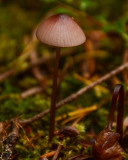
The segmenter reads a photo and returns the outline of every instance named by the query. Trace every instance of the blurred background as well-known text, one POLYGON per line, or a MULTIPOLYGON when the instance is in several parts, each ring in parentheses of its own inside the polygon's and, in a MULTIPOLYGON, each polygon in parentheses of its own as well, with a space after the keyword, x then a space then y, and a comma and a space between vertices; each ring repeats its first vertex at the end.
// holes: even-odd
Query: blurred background
POLYGON ((0 60, 1 64, 5 62, 9 62, 13 60, 15 56, 19 55, 23 49, 25 45, 25 38, 31 34, 36 26, 44 17, 52 15, 58 13, 65 13, 75 18, 78 23, 80 24, 84 31, 87 36, 92 36, 89 32, 95 30, 99 30, 109 34, 116 41, 110 43, 109 49, 117 48, 117 53, 111 53, 117 55, 125 45, 125 37, 127 41, 127 30, 127 25, 128 0, 109 0, 105 1, 99 0, 95 0, 91 1, 87 0, 58 0, 60 1, 54 0, 36 0, 38 1, 30 0, 17 0, 19 1, 11 0, 12 1, 6 0, 0 0, 0 34, 1 38, 0 51, 0 60), (118 42, 118 37, 121 36, 120 41, 123 40, 123 44, 115 46, 118 42))
MULTIPOLYGON (((83 30, 86 36, 87 40, 85 44, 79 47, 67 48, 62 48, 59 77, 59 84, 58 101, 59 101, 73 93, 95 81, 107 73, 119 66, 128 61, 128 0, 63 0, 0 0, 0 120, 3 121, 8 120, 14 117, 18 117, 21 119, 25 119, 34 115, 50 107, 50 100, 55 48, 42 44, 36 39, 35 34, 36 28, 43 19, 54 14, 61 13, 65 13, 74 18, 83 30)), ((57 111, 57 128, 64 125, 73 123, 80 115, 75 118, 70 114, 67 120, 60 116, 74 111, 77 109, 82 109, 96 105, 97 109, 93 112, 93 108, 89 108, 91 113, 86 117, 82 117, 80 122, 76 126, 84 135, 92 130, 96 133, 103 129, 108 118, 108 113, 110 106, 112 93, 115 84, 120 83, 124 85, 127 95, 128 79, 127 70, 113 77, 107 81, 95 87, 91 90, 81 96, 71 103, 64 106, 57 111)), ((35 160, 44 152, 48 151, 48 146, 43 146, 47 140, 49 120, 49 115, 39 121, 33 123, 24 130, 20 141, 16 148, 18 155, 18 159, 24 159, 28 160, 35 156, 35 160), (29 138, 34 137, 33 143, 35 148, 33 152, 33 146, 25 139, 26 133, 29 138)), ((65 160, 76 152, 84 153, 84 151, 76 150, 69 153, 65 149, 65 160)), ((126 99, 124 104, 128 105, 128 100, 126 99)))

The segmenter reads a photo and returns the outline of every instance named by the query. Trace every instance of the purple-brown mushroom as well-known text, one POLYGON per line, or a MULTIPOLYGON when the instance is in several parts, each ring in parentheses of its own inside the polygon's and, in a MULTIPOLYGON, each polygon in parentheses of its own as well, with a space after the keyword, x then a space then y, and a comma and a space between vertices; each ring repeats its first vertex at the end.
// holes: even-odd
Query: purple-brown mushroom
POLYGON ((63 14, 56 14, 58 15, 54 15, 44 20, 39 26, 36 33, 38 39, 43 43, 53 46, 57 47, 56 56, 55 69, 54 67, 53 80, 52 92, 51 105, 50 124, 49 138, 50 142, 52 140, 54 133, 55 123, 55 119, 56 101, 57 81, 59 64, 61 47, 71 47, 80 45, 84 43, 86 39, 84 33, 77 23, 74 20, 74 19, 67 15, 63 14))
POLYGON ((124 90, 122 85, 118 84, 117 84, 114 90, 112 100, 111 107, 110 111, 108 124, 106 128, 98 134, 98 135, 93 145, 93 149, 92 150, 93 156, 95 159, 96 160, 122 160, 123 157, 122 154, 124 151, 122 147, 121 146, 122 139, 123 135, 123 119, 124 101, 124 90), (117 101, 118 99, 118 107, 117 124, 117 133, 113 132, 112 129, 112 125, 117 101))

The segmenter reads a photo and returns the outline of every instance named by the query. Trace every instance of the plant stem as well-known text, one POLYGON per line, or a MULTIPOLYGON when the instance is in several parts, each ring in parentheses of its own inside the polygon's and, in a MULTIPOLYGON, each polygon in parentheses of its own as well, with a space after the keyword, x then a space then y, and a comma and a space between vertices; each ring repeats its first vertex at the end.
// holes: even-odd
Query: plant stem
POLYGON ((122 139, 123 131, 123 120, 124 104, 124 93, 123 86, 119 84, 117 84, 114 90, 113 94, 111 107, 110 111, 108 124, 107 128, 111 130, 112 130, 112 125, 114 117, 114 115, 116 104, 118 98, 119 96, 118 108, 117 123, 117 131, 120 135, 120 140, 122 139))
POLYGON ((51 112, 50 117, 50 123, 49 138, 49 142, 51 141, 54 135, 55 121, 55 117, 56 103, 57 88, 57 84, 58 70, 59 66, 60 54, 60 50, 62 49, 58 47, 57 49, 56 56, 55 66, 54 70, 53 79, 52 94, 51 101, 51 107, 50 114, 51 112))

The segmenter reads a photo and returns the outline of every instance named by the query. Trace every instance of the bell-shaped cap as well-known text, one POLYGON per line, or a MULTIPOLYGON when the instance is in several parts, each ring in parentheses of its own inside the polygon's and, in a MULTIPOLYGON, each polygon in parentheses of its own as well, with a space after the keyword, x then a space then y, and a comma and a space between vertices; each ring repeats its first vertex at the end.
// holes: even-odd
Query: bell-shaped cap
POLYGON ((84 33, 77 23, 70 17, 68 15, 62 14, 58 14, 50 17, 42 22, 37 29, 37 33, 36 34, 38 39, 43 43, 54 46, 61 47, 68 47, 77 46, 85 42, 86 39, 84 33))

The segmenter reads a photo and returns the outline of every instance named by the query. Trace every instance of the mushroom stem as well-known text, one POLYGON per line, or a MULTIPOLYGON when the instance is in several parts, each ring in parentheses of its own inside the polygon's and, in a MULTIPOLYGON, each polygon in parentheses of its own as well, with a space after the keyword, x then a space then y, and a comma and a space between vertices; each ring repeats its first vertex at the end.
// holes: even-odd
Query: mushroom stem
POLYGON ((49 137, 49 142, 51 141, 54 135, 55 122, 55 118, 56 104, 57 87, 57 83, 58 71, 59 66, 60 54, 61 49, 59 46, 57 49, 56 56, 55 65, 53 77, 52 93, 51 100, 51 107, 50 114, 51 112, 50 117, 50 122, 49 137))
POLYGON ((122 85, 118 84, 117 84, 115 88, 113 93, 112 102, 110 110, 109 119, 107 127, 107 129, 112 130, 112 126, 114 115, 116 104, 116 103, 118 99, 119 96, 118 106, 118 110, 117 121, 117 129, 116 129, 117 131, 120 135, 120 140, 122 139, 123 133, 123 120, 124 104, 124 90, 122 85))

